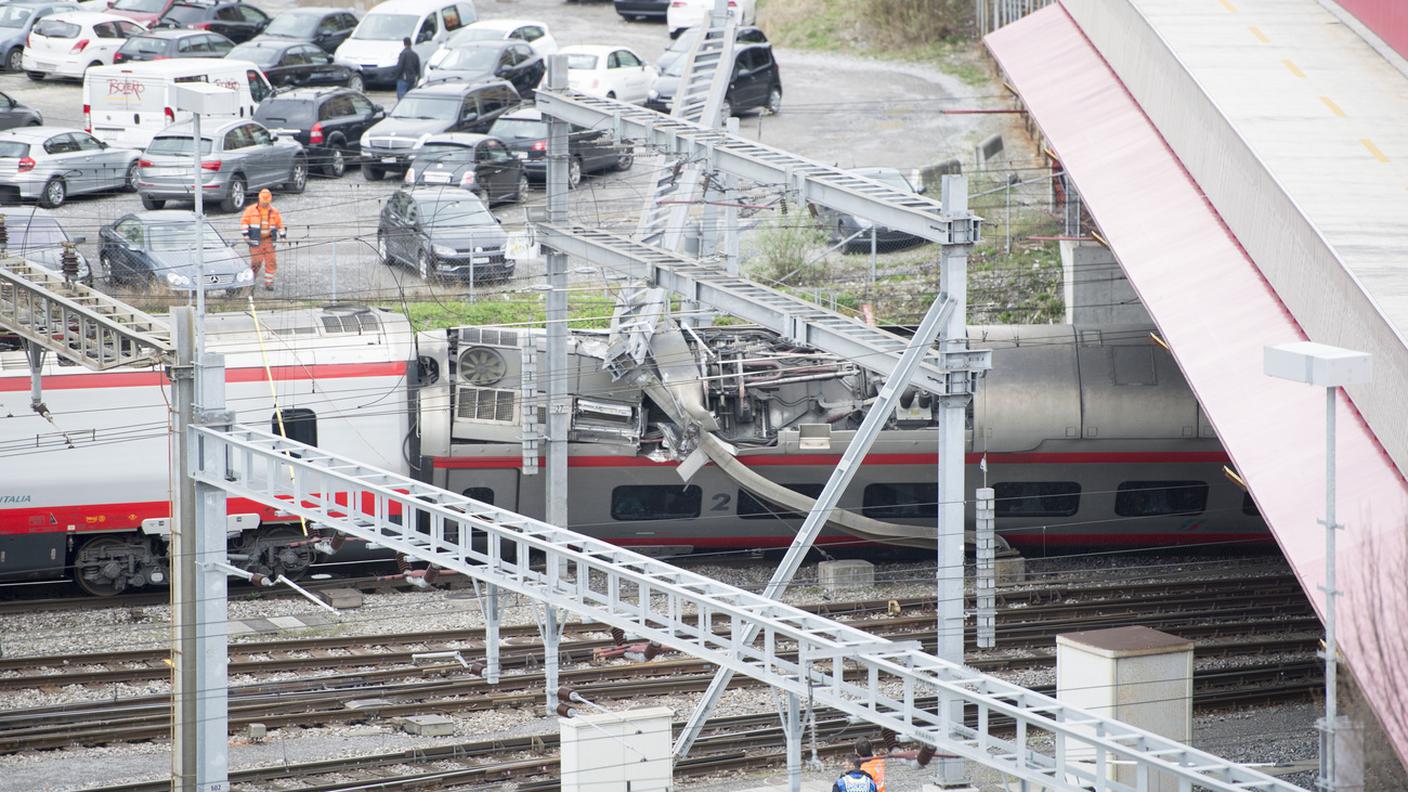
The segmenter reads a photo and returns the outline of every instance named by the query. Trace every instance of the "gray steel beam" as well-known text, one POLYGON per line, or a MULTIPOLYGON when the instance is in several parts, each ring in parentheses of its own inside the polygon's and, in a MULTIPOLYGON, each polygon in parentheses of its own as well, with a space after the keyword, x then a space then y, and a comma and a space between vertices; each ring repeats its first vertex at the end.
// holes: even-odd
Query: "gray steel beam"
MULTIPOLYGON (((904 337, 821 308, 812 303, 732 275, 716 265, 705 264, 613 234, 577 227, 564 227, 548 223, 537 225, 537 239, 545 246, 592 263, 615 269, 647 280, 697 302, 773 330, 787 338, 845 358, 870 371, 887 377, 893 372, 909 342, 904 337)), ((926 352, 914 375, 913 385, 937 395, 950 392, 944 368, 954 371, 981 371, 989 367, 989 351, 969 351, 947 354, 931 350, 926 352)))
POLYGON ((938 243, 970 243, 978 240, 981 221, 974 216, 952 221, 943 215, 940 204, 924 196, 903 191, 857 175, 705 126, 613 100, 590 97, 568 89, 539 91, 534 101, 543 113, 587 128, 609 130, 618 140, 631 141, 701 164, 703 168, 729 173, 758 184, 774 185, 793 191, 801 201, 815 203, 938 243))
MULTIPOLYGON (((546 278, 549 289, 546 298, 546 352, 542 378, 546 380, 547 412, 546 519, 553 524, 568 525, 568 441, 571 401, 569 392, 568 355, 567 257, 559 251, 549 250, 546 256, 546 278)), ((548 118, 546 190, 548 219, 555 223, 566 223, 568 215, 569 126, 561 120, 548 118)), ((549 58, 545 86, 562 89, 567 83, 567 55, 554 55, 549 58)))

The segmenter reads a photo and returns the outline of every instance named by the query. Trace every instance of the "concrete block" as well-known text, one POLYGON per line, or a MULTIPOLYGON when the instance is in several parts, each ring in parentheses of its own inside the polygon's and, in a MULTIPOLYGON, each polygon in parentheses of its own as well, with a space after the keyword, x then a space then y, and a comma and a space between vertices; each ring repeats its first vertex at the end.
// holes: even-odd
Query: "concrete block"
POLYGON ((1060 250, 1063 272, 1063 293, 1066 310, 1065 320, 1066 324, 1103 326, 1126 325, 1152 326, 1152 321, 1110 250, 1098 242, 1061 241, 1060 250))
POLYGON ((350 710, 373 709, 392 705, 389 700, 381 698, 368 698, 364 699, 355 699, 349 700, 344 703, 344 708, 350 710))
POLYGON ((252 741, 262 741, 267 735, 267 729, 265 724, 256 722, 248 724, 246 732, 247 738, 252 741))
POLYGON ((349 588, 333 588, 319 591, 317 596, 331 607, 341 610, 360 608, 363 603, 363 594, 359 591, 349 588))
POLYGON ((560 719, 560 787, 563 792, 597 792, 628 789, 632 792, 669 792, 672 788, 672 710, 665 706, 612 713, 592 714, 560 719))
POLYGON ((870 587, 874 586, 874 565, 870 562, 862 560, 839 560, 818 562, 818 582, 827 593, 835 593, 840 590, 870 587))
POLYGON ((1000 556, 995 559, 995 581, 997 585, 1017 584, 1025 581, 1025 558, 1019 555, 1000 556))
POLYGON ((418 715, 405 717, 402 724, 403 730, 410 734, 422 736, 442 736, 453 735, 455 728, 455 721, 447 717, 436 715, 418 715))
POLYGON ((293 630, 302 629, 307 626, 299 617, 293 616, 278 616, 268 618, 267 621, 280 630, 293 630))

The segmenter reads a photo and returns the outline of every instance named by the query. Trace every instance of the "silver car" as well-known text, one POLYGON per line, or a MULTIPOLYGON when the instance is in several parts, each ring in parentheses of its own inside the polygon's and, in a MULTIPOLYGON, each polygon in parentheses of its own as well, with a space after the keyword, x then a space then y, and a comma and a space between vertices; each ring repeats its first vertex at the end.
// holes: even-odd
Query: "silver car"
MULTIPOLYGON (((262 188, 277 188, 294 193, 303 193, 308 175, 307 160, 302 144, 291 138, 278 136, 257 122, 243 119, 230 119, 220 123, 206 122, 202 130, 201 155, 202 188, 207 204, 217 203, 224 212, 235 212, 245 205, 246 197, 262 188)), ((151 210, 162 209, 168 200, 192 201, 192 168, 191 125, 184 123, 170 126, 157 134, 141 157, 138 187, 144 207, 151 210)))
MULTIPOLYGON (((0 207, 0 215, 4 218, 8 239, 7 251, 11 255, 17 255, 35 264, 57 272, 62 271, 62 258, 64 242, 84 242, 82 238, 72 239, 53 214, 40 207, 0 207)), ((92 284, 91 270, 85 256, 77 250, 78 277, 81 281, 92 284)))
POLYGON ((44 208, 54 208, 62 204, 69 195, 116 190, 132 190, 136 188, 139 152, 130 149, 114 148, 81 130, 60 127, 36 126, 0 132, 0 200, 36 199, 44 208))

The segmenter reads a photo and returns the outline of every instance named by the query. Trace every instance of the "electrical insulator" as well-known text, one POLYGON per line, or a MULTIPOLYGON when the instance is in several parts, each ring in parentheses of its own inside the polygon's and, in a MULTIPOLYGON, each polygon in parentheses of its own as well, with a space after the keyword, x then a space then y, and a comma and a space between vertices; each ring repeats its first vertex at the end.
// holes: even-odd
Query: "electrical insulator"
POLYGON ((424 579, 427 584, 433 584, 439 576, 439 568, 432 566, 427 568, 424 574, 424 579))
POLYGON ((472 674, 482 677, 486 668, 486 664, 481 661, 476 661, 471 664, 469 669, 472 674))
POLYGON ((578 713, 577 708, 571 705, 582 701, 579 695, 571 688, 564 686, 556 690, 556 697, 559 703, 555 710, 560 717, 569 718, 575 717, 578 713))
POLYGON ((396 561, 399 572, 404 573, 411 571, 411 566, 410 559, 404 555, 398 555, 396 561))
POLYGON ((610 633, 615 645, 619 646, 625 643, 625 631, 618 627, 612 627, 610 633))
POLYGON ((61 271, 65 278, 65 280, 70 282, 78 278, 79 270, 79 264, 76 246, 73 242, 62 242, 61 265, 61 271))
POLYGON ((885 746, 887 752, 895 751, 898 747, 898 739, 897 735, 894 731, 887 729, 883 729, 881 735, 882 744, 885 746))
POLYGON ((635 662, 646 662, 654 659, 665 651, 663 647, 657 642, 652 641, 646 644, 642 647, 637 647, 624 653, 624 657, 628 660, 635 662))
POLYGON ((920 768, 927 766, 934 756, 936 752, 935 748, 924 744, 920 749, 916 758, 916 762, 920 768))
POLYGON ((8 232, 5 223, 5 216, 0 214, 0 252, 2 252, 8 247, 8 232))

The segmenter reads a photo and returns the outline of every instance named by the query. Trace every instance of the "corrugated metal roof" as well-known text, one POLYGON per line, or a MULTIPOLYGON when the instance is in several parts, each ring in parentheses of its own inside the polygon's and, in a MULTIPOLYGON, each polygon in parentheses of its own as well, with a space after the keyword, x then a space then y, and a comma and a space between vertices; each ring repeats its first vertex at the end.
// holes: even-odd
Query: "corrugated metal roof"
MULTIPOLYGON (((1316 609, 1323 609, 1324 533, 1316 519, 1324 514, 1324 391, 1270 378, 1262 374, 1263 347, 1306 337, 1154 127, 1063 8, 1055 5, 989 35, 985 41, 1081 193, 1081 197, 1161 332, 1316 609)), ((1408 613, 1408 593, 1402 583, 1408 561, 1408 486, 1352 406, 1341 399, 1338 446, 1338 514, 1349 529, 1342 534, 1337 569, 1346 595, 1339 607, 1341 649, 1403 759, 1408 757, 1408 727, 1400 712, 1408 654, 1399 629, 1408 613), (1391 645, 1384 649, 1379 626, 1393 631, 1391 645)))

